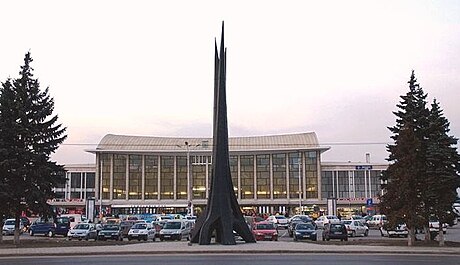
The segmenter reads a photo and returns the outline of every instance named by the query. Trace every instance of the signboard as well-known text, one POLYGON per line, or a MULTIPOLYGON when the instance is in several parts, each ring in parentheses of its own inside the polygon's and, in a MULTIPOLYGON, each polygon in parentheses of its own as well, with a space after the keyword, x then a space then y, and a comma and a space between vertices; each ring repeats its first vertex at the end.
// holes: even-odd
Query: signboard
POLYGON ((373 204, 373 199, 372 198, 368 198, 366 201, 366 205, 368 206, 372 206, 373 204))
POLYGON ((358 165, 354 168, 356 168, 356 170, 370 170, 372 169, 372 165, 358 165))

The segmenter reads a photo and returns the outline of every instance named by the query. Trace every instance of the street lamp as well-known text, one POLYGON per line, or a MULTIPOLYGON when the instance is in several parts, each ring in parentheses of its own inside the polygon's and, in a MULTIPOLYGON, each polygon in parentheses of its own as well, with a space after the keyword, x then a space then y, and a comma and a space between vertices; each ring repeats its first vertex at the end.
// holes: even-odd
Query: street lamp
POLYGON ((301 164, 302 166, 301 159, 302 155, 299 151, 298 166, 299 170, 298 174, 299 182, 299 209, 301 215, 302 213, 302 193, 301 176, 301 164))
MULTIPOLYGON (((184 146, 185 144, 185 148, 187 155, 187 202, 188 214, 191 216, 195 215, 194 214, 193 201, 193 184, 191 175, 190 160, 190 148, 192 147, 196 147, 200 146, 200 144, 192 145, 189 144, 189 142, 185 141, 184 146)), ((178 147, 183 148, 182 146, 178 145, 177 144, 178 147)))

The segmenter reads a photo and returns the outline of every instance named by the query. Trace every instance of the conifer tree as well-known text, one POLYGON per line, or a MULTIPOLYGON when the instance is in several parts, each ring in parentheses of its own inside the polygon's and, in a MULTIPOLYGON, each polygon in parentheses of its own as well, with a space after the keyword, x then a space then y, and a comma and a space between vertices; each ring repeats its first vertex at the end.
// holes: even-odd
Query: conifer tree
POLYGON ((428 213, 435 219, 439 221, 439 242, 440 246, 444 246, 444 238, 442 228, 442 223, 452 223, 454 216, 452 212, 452 206, 457 196, 456 190, 460 185, 460 179, 459 175, 460 165, 460 159, 456 147, 458 139, 448 135, 450 130, 448 121, 444 116, 438 102, 434 100, 431 106, 429 119, 427 146, 427 182, 425 200, 426 208, 429 209, 428 213))
POLYGON ((0 164, 0 171, 4 176, 8 185, 11 205, 10 209, 16 218, 15 245, 19 243, 19 218, 22 212, 28 210, 42 215, 49 216, 53 214, 46 200, 54 198, 53 187, 65 181, 63 167, 50 160, 51 155, 66 138, 65 132, 66 128, 57 123, 58 116, 53 114, 54 108, 54 101, 48 93, 48 87, 41 92, 39 81, 33 77, 33 70, 29 64, 33 61, 29 52, 25 54, 24 63, 21 69, 19 78, 3 83, 3 91, 1 95, 1 121, 0 126, 2 131, 0 143, 2 152, 0 164))
POLYGON ((427 119, 429 111, 426 107, 426 98, 427 96, 417 82, 413 70, 409 83, 409 90, 406 95, 401 96, 402 101, 396 106, 400 109, 394 113, 397 117, 395 126, 388 128, 394 134, 390 137, 395 141, 386 147, 390 154, 388 160, 390 164, 385 175, 385 181, 388 183, 384 186, 386 193, 381 198, 381 210, 388 216, 390 226, 404 221, 409 230, 408 245, 411 246, 415 244, 415 229, 424 224, 424 214, 423 192, 426 173, 425 165, 426 157, 426 136, 427 119))

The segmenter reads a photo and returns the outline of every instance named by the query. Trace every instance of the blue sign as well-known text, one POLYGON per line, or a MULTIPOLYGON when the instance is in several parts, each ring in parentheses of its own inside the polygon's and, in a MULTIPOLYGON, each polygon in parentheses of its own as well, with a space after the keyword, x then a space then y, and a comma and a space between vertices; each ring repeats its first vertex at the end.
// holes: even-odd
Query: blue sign
POLYGON ((372 169, 372 165, 359 165, 355 167, 357 171, 358 170, 370 170, 372 169))
POLYGON ((373 199, 372 198, 368 198, 366 201, 366 206, 372 206, 373 204, 373 199))

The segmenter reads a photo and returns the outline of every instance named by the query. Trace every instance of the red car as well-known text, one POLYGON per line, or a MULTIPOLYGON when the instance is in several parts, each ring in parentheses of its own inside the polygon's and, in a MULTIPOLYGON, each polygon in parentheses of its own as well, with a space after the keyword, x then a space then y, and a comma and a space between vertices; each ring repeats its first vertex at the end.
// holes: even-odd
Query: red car
POLYGON ((264 221, 260 222, 254 223, 253 228, 253 233, 257 241, 266 240, 274 241, 278 241, 278 232, 274 224, 270 222, 264 221))

